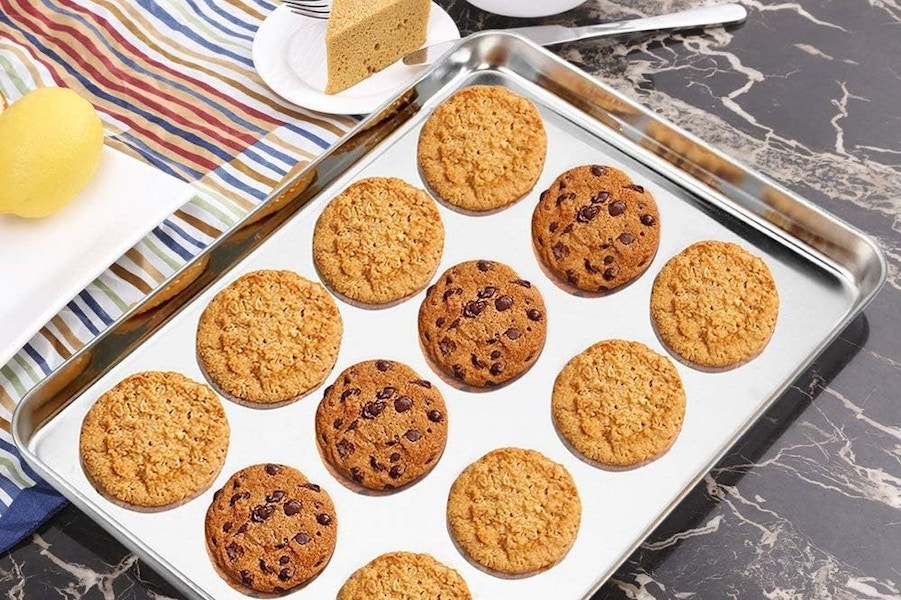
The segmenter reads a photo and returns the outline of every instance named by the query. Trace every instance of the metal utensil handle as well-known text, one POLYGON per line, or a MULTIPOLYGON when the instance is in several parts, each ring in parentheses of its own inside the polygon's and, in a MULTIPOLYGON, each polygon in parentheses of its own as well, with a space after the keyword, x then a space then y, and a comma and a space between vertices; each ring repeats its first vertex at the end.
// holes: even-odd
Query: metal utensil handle
POLYGON ((713 6, 697 8, 664 15, 572 28, 574 40, 607 35, 646 31, 685 29, 714 25, 723 25, 743 22, 747 16, 747 9, 739 4, 732 3, 713 6))

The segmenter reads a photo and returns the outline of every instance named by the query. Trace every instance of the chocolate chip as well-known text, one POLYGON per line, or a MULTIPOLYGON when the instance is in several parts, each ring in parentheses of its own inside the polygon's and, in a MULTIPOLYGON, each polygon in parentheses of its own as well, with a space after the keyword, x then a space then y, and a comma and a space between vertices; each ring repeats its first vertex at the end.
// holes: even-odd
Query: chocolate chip
POLYGON ((400 460, 401 456, 399 453, 395 452, 389 456, 389 461, 393 463, 394 462, 398 462, 396 461, 400 460))
POLYGON ((643 214, 640 218, 641 223, 646 226, 653 226, 656 221, 653 215, 649 214, 643 214))
POLYGON ((377 360, 375 366, 379 371, 384 372, 394 367, 391 362, 384 360, 377 360))
POLYGON ((320 525, 327 526, 331 524, 332 520, 331 516, 326 513, 322 513, 317 516, 317 521, 320 525))
POLYGON ((574 199, 577 197, 575 193, 571 192, 567 192, 558 196, 555 203, 558 208, 563 202, 574 199))
POLYGON ((599 207, 593 204, 592 204, 581 207, 578 211, 576 216, 576 220, 582 223, 587 223, 594 219, 599 213, 599 207))
POLYGON ((281 467, 277 465, 273 464, 267 464, 265 468, 266 473, 272 476, 276 475, 281 471, 281 467))
POLYGON ((530 282, 526 280, 518 279, 511 281, 511 283, 512 283, 520 286, 526 288, 530 288, 532 287, 530 282))
POLYGON ((445 322, 445 318, 443 317, 438 317, 435 322, 435 326, 439 328, 443 327, 443 326, 445 322))
POLYGON ((502 354, 500 350, 495 350, 491 352, 490 357, 493 360, 497 360, 501 355, 502 354))
POLYGON ((477 263, 477 267, 480 271, 485 272, 492 269, 494 265, 491 261, 483 260, 479 260, 477 263))
POLYGON ((491 365, 489 369, 490 375, 497 376, 501 374, 503 370, 503 366, 500 362, 496 362, 491 365))
POLYGON ((603 278, 608 281, 613 280, 616 276, 619 270, 615 267, 610 267, 605 270, 603 274, 603 278))
POLYGON ((433 409, 428 412, 427 416, 430 421, 437 423, 443 421, 443 416, 441 412, 433 409))
POLYGON ((334 384, 332 384, 327 387, 324 392, 324 396, 328 396, 333 390, 334 388, 334 384))
POLYGON ((512 327, 505 331, 505 335, 511 340, 516 340, 522 336, 522 332, 518 328, 512 327))
POLYGON ((645 191, 643 187, 643 186, 636 184, 631 184, 624 187, 631 189, 640 193, 642 193, 645 191))
POLYGON ((449 289, 444 292, 444 293, 442 297, 444 301, 446 301, 452 296, 455 294, 455 289, 449 289))
POLYGON ((400 413, 405 412, 410 409, 413 405, 413 400, 408 396, 401 396, 394 400, 394 407, 396 412, 400 413))
POLYGON ((359 420, 355 419, 347 428, 344 432, 348 432, 356 430, 359 424, 359 420))
POLYGON ((289 567, 281 569, 278 575, 279 580, 283 581, 287 581, 291 579, 294 574, 294 570, 289 567))
POLYGON ((386 386, 381 390, 376 393, 377 399, 381 400, 388 399, 396 393, 396 388, 391 386, 386 386))
POLYGON ((294 541, 301 545, 305 545, 312 541, 312 537, 308 534, 304 532, 300 532, 293 537, 294 541))
POLYGON ((603 166, 599 165, 592 165, 590 169, 592 175, 597 176, 595 177, 600 176, 604 174, 606 170, 603 166))
POLYGON ((357 483, 362 483, 364 478, 362 471, 359 467, 353 466, 350 470, 351 479, 357 483))
POLYGON ((613 255, 609 255, 604 258, 603 262, 608 265, 614 262, 615 258, 613 255))
POLYGON ((373 470, 378 471, 383 471, 384 467, 378 463, 375 457, 371 455, 370 456, 370 465, 373 470))
POLYGON ((445 281, 446 285, 449 285, 453 283, 453 278, 449 275, 447 275, 445 281))
POLYGON ((310 483, 308 482, 303 484, 302 483, 301 487, 304 487, 318 493, 321 489, 319 485, 314 483, 310 483))
POLYGON ((635 240, 634 236, 624 231, 618 238, 621 243, 625 245, 628 245, 634 242, 635 240))
POLYGON ((526 313, 529 320, 539 322, 542 318, 542 314, 540 310, 532 308, 528 310, 527 309, 526 313))
POLYGON ((266 498, 266 502, 271 503, 275 503, 279 502, 284 498, 286 494, 283 490, 273 490, 266 498))
POLYGON ((492 286, 486 286, 484 289, 478 292, 477 296, 482 299, 486 299, 492 297, 497 291, 496 287, 492 286))
POLYGON ((284 555, 279 558, 278 562, 280 565, 284 565, 288 563, 291 559, 286 555, 284 555))
POLYGON ((363 391, 359 388, 353 388, 344 390, 340 397, 341 401, 345 401, 348 397, 358 395, 363 391))
POLYGON ((514 305, 514 301, 511 296, 504 295, 495 300, 495 309, 501 312, 508 310, 514 305))
POLYGON ((564 234, 568 234, 572 232, 574 227, 573 223, 569 223, 564 229, 562 233, 564 234))
POLYGON ((601 204, 605 202, 610 196, 609 192, 605 191, 601 191, 593 195, 592 195, 590 200, 592 204, 601 204))
POLYGON ((292 516, 298 513, 302 510, 302 504, 299 500, 293 499, 286 502, 283 506, 284 514, 287 516, 292 516))
MULTIPOLYGON (((365 419, 373 419, 377 417, 382 413, 386 406, 386 403, 382 401, 377 401, 371 402, 365 404, 361 411, 361 417, 365 419)), ((390 388, 393 392, 393 388, 390 388)))
POLYGON ((404 435, 405 438, 411 442, 415 442, 421 439, 422 435, 418 430, 414 429, 409 429, 404 435))
POLYGON ((552 253, 555 259, 559 261, 570 253, 570 248, 566 245, 561 242, 557 242, 552 248, 552 253))
POLYGON ((626 206, 624 202, 620 201, 615 201, 608 206, 608 212, 610 216, 619 216, 625 212, 626 206))
POLYGON ((432 385, 429 381, 420 379, 409 382, 416 385, 418 385, 427 389, 431 389, 432 385))
POLYGON ((250 493, 246 491, 243 491, 236 493, 230 498, 229 503, 230 506, 234 506, 239 500, 250 498, 250 493))
POLYGON ((559 225, 558 222, 551 222, 549 226, 549 232, 552 233, 556 232, 557 229, 559 225))
POLYGON ((457 328, 461 322, 460 318, 456 318, 448 327, 448 330, 452 330, 457 328))
POLYGON ((404 464, 398 464, 393 466, 389 471, 389 476, 393 479, 397 479, 401 477, 405 470, 404 464))
POLYGON ((341 459, 345 459, 355 451, 355 447, 353 443, 345 438, 340 439, 336 445, 336 449, 341 459))
POLYGON ((472 365, 478 369, 481 369, 486 367, 485 363, 481 362, 476 355, 477 354, 472 353, 471 356, 471 361, 472 365))
POLYGON ((465 376, 465 371, 462 366, 463 365, 457 364, 453 364, 452 367, 452 372, 455 377, 461 380, 463 380, 465 376))
POLYGON ((232 522, 228 521, 223 524, 222 528, 223 532, 227 533, 231 530, 233 526, 232 522))
POLYGON ((541 192, 540 197, 539 196, 540 201, 544 201, 548 195, 549 194, 549 190, 545 190, 541 192))
POLYGON ((337 430, 338 429, 340 429, 343 424, 343 419, 339 418, 336 418, 333 423, 333 428, 337 430))
POLYGON ((258 505, 251 511, 251 519, 252 521, 260 523, 265 521, 271 516, 275 509, 275 507, 268 505, 258 505))
POLYGON ((248 586, 252 586, 254 580, 253 576, 250 571, 246 570, 241 570, 239 574, 241 579, 242 583, 248 586))
POLYGON ((442 355, 447 355, 455 350, 457 346, 455 342, 446 337, 438 342, 439 349, 442 355))
POLYGON ((573 269, 566 269, 565 274, 567 281, 573 285, 578 285, 579 278, 573 269))
POLYGON ((470 301, 465 304, 462 313, 464 317, 471 318, 477 317, 484 309, 487 305, 485 301, 481 300, 477 301, 470 301))
POLYGON ((259 562, 259 568, 262 572, 267 574, 273 572, 273 570, 266 564, 264 559, 260 557, 259 562))

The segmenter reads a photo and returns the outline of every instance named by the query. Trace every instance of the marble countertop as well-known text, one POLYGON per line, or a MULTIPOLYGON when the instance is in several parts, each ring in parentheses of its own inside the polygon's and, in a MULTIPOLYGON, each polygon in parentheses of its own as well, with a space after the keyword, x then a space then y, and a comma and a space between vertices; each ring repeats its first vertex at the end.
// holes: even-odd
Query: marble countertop
MULTIPOLYGON (((901 5, 895 0, 742 0, 751 13, 746 24, 735 28, 614 40, 590 40, 554 47, 556 53, 723 151, 754 167, 874 237, 889 259, 889 281, 867 309, 626 562, 596 596, 595 600, 685 598, 901 598, 901 347, 901 61, 901 5)), ((181 598, 177 592, 76 508, 66 507, 31 538, 0 557, 0 591, 6 598, 127 599, 181 598)), ((466 32, 533 23, 579 24, 667 12, 695 6, 696 0, 592 0, 569 13, 544 19, 519 20, 485 14, 460 0, 438 0, 466 32)))

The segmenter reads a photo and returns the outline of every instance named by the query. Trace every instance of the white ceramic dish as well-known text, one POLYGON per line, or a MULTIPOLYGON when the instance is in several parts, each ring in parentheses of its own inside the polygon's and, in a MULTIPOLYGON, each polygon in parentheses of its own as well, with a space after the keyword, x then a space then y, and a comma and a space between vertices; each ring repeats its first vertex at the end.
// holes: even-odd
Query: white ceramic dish
POLYGON ((466 0, 471 4, 485 11, 505 16, 526 18, 547 16, 561 13, 583 4, 586 0, 526 0, 466 0))
POLYGON ((192 196, 190 185, 114 149, 104 145, 98 170, 85 190, 60 212, 43 219, 25 219, 11 215, 0 215, 0 271, 3 281, 0 296, 0 367, 9 361, 15 353, 79 292, 153 228, 192 196))
MULTIPOLYGON (((286 6, 280 5, 266 18, 258 30, 253 42, 252 55, 255 68, 265 83, 282 98, 299 106, 325 113, 353 115, 370 113, 423 73, 426 67, 413 67, 397 62, 354 86, 337 94, 325 94, 326 74, 325 36, 327 21, 308 18, 294 14, 286 6)), ((459 30, 449 15, 440 7, 432 3, 427 32, 426 45, 460 38, 459 30)))

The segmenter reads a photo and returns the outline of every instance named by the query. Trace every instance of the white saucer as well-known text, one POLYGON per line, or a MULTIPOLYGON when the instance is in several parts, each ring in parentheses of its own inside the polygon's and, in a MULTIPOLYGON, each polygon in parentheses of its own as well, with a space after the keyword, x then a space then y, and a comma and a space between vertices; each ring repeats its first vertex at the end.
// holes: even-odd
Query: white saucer
MULTIPOLYGON (((399 61, 348 89, 336 94, 328 95, 324 93, 327 77, 325 47, 325 37, 327 21, 308 18, 294 14, 285 5, 279 5, 261 24, 253 41, 252 56, 255 68, 265 83, 281 97, 301 107, 332 114, 367 114, 391 98, 402 88, 410 83, 424 71, 422 66, 406 66, 399 61)), ((433 2, 428 23, 426 45, 460 38, 457 26, 448 14, 433 2)))

